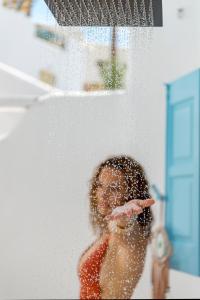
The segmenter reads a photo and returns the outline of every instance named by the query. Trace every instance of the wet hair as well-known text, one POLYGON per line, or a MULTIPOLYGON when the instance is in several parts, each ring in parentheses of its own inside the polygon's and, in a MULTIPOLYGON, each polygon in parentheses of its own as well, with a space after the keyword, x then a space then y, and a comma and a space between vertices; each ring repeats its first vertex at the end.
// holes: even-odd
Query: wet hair
MULTIPOLYGON (((128 191, 126 199, 123 201, 126 203, 131 200, 135 199, 139 199, 143 200, 151 197, 149 190, 149 184, 147 179, 143 168, 136 160, 129 156, 125 155, 118 155, 120 156, 109 157, 104 161, 99 164, 95 169, 92 177, 90 181, 89 180, 90 185, 89 190, 90 210, 89 219, 93 232, 102 234, 104 231, 108 231, 107 223, 102 215, 98 212, 97 205, 97 200, 96 191, 98 186, 98 182, 99 176, 103 168, 106 167, 114 168, 114 169, 119 170, 124 174, 128 187, 128 191)), ((152 208, 148 207, 143 209, 143 212, 137 216, 137 222, 141 225, 142 229, 146 229, 147 236, 149 236, 151 231, 151 225, 153 218, 151 209, 152 208)))

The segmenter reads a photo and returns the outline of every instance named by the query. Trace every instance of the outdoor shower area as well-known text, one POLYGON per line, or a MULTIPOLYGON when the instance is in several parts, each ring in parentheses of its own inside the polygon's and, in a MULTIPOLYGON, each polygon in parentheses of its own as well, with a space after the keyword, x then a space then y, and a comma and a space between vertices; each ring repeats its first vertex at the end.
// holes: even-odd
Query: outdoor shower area
MULTIPOLYGON (((189 180, 181 186, 178 176, 186 178, 191 175, 191 167, 199 164, 197 140, 198 133, 195 128, 199 108, 200 48, 199 18, 200 4, 198 0, 193 0, 193 5, 186 0, 96 0, 61 0, 51 1, 45 0, 46 14, 56 19, 52 26, 60 38, 62 32, 68 34, 65 44, 62 39, 51 45, 32 37, 28 39, 28 28, 34 32, 34 28, 15 11, 11 13, 12 17, 8 20, 8 10, 3 14, 0 9, 0 19, 11 21, 16 16, 16 28, 8 26, 9 38, 0 40, 3 49, 15 47, 16 56, 8 53, 14 67, 10 67, 0 49, 0 216, 0 234, 1 238, 0 257, 0 299, 79 299, 79 285, 77 265, 80 254, 97 238, 93 235, 89 222, 89 182, 97 165, 109 156, 124 154, 132 156, 144 166, 151 188, 156 186, 151 191, 156 203, 153 208, 154 220, 153 229, 163 226, 169 230, 170 241, 175 251, 169 270, 169 290, 165 297, 170 299, 199 297, 200 274, 199 249, 199 222, 198 175, 195 168, 193 175, 196 181, 189 180), (81 90, 82 83, 81 78, 85 78, 89 68, 85 61, 91 58, 97 47, 86 55, 87 42, 83 42, 82 35, 78 32, 79 26, 83 30, 96 28, 96 40, 100 40, 103 29, 113 32, 108 49, 110 66, 107 75, 111 83, 102 89, 90 91, 81 90), (71 90, 49 85, 24 73, 27 64, 29 59, 31 67, 46 61, 50 71, 60 73, 64 80, 77 89, 71 90), (125 36, 128 44, 126 51, 126 79, 123 87, 116 84, 117 80, 118 55, 125 55, 117 47, 125 36), (17 47, 21 42, 19 32, 23 29, 27 42, 27 61, 22 48, 17 47), (24 56, 24 71, 19 71, 15 56, 19 59, 24 56), (191 248, 195 250, 195 255, 185 260, 191 248), (185 168, 178 169, 180 162, 186 162, 185 168), (180 243, 185 256, 178 253, 180 243), (193 205, 190 215, 190 194, 193 205), (77 79, 81 84, 72 85, 77 79), (120 30, 125 33, 119 39, 120 30), (167 202, 167 197, 174 201, 167 202), (14 33, 11 40, 12 29, 14 33)), ((152 270, 153 254, 152 245, 148 244, 144 272, 131 299, 152 299, 152 270)), ((99 53, 104 51, 99 47, 99 53)))

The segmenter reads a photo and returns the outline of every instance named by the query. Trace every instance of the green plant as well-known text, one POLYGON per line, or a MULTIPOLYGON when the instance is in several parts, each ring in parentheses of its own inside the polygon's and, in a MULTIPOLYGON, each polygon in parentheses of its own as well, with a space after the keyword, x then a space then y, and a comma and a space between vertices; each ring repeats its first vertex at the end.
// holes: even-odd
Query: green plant
POLYGON ((120 62, 115 59, 111 59, 113 60, 107 60, 103 61, 103 60, 97 62, 97 64, 99 68, 101 77, 103 81, 104 85, 106 89, 120 89, 124 88, 125 83, 124 82, 126 71, 126 64, 120 62))

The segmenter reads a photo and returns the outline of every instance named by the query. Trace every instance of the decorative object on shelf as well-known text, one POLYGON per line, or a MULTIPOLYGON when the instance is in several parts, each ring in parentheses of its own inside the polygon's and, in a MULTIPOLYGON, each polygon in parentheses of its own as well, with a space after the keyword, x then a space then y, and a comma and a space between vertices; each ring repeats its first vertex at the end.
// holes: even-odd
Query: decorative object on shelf
POLYGON ((55 32, 54 28, 51 28, 45 25, 37 24, 36 27, 36 35, 37 37, 46 41, 50 43, 60 47, 64 49, 65 47, 66 49, 66 44, 65 37, 63 34, 56 32, 55 32))
POLYGON ((24 13, 29 16, 31 14, 32 2, 34 1, 30 0, 3 0, 3 6, 20 11, 24 13))
POLYGON ((92 82, 90 83, 85 83, 83 87, 83 90, 86 91, 95 91, 104 90, 105 88, 103 84, 101 83, 96 82, 92 82))
POLYGON ((55 75, 49 71, 44 69, 41 69, 39 73, 39 79, 44 82, 52 86, 55 86, 56 80, 55 75))

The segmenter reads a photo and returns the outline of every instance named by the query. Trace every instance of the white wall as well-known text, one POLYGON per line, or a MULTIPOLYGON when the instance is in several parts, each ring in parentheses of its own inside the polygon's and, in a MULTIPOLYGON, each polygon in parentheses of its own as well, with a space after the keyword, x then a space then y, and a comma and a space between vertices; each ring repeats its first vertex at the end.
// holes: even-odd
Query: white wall
POLYGON ((27 110, 29 108, 33 105, 37 98, 47 94, 48 93, 62 93, 61 91, 50 86, 14 68, 0 62, 0 141, 7 137, 16 127, 19 124, 27 110))
MULTIPOLYGON (((185 74, 194 70, 200 66, 200 1, 196 0, 163 0, 164 25, 162 28, 146 29, 132 29, 132 56, 130 57, 131 71, 129 78, 129 98, 134 125, 132 133, 132 153, 144 166, 147 172, 150 182, 157 185, 161 192, 165 192, 165 141, 166 107, 165 84, 174 80, 185 74), (178 19, 176 14, 179 7, 185 7, 185 15, 182 19, 178 19)), ((170 282, 171 290, 168 296, 170 298, 198 298, 200 294, 200 278, 171 270, 170 275, 170 282)), ((151 294, 151 283, 150 279, 151 265, 151 252, 149 248, 144 275, 135 293, 135 298, 148 298, 151 294)), ((159 205, 154 206, 154 212, 158 221, 159 205)))
POLYGON ((51 92, 58 90, 54 88, 49 85, 44 83, 25 73, 15 68, 0 62, 0 99, 7 98, 16 97, 14 98, 21 97, 32 97, 32 98, 40 96, 45 94, 51 92))
POLYGON ((112 95, 96 96, 92 94, 86 96, 70 96, 53 98, 34 105, 25 116, 21 123, 12 134, 0 144, 0 180, 1 184, 0 193, 0 234, 1 238, 0 257, 0 299, 39 299, 78 298, 79 284, 76 267, 80 254, 94 239, 88 221, 88 182, 91 177, 95 166, 109 155, 125 153, 130 154, 130 121, 127 117, 127 97, 119 92, 112 95))
MULTIPOLYGON (((0 61, 16 68, 36 78, 39 78, 39 73, 40 69, 47 69, 55 74, 57 80, 56 87, 61 89, 70 90, 81 90, 83 85, 83 78, 85 70, 84 51, 80 51, 81 46, 79 38, 73 38, 72 34, 66 41, 67 48, 66 52, 58 47, 36 37, 35 33, 36 29, 34 25, 29 18, 18 12, 10 9, 5 8, 0 5, 0 61)), ((73 29, 69 31, 73 33, 73 29)))

